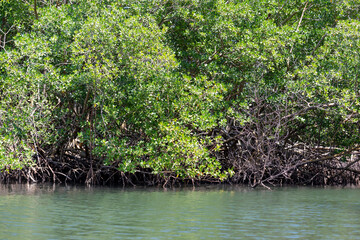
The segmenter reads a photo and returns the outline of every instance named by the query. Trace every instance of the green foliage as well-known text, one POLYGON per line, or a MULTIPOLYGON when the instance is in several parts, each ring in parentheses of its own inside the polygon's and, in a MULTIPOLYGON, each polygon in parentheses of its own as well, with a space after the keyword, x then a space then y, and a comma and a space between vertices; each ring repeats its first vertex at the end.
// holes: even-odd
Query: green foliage
POLYGON ((133 173, 147 169, 166 178, 201 179, 209 177, 224 179, 231 173, 217 156, 227 131, 235 122, 242 126, 253 126, 259 120, 247 114, 259 101, 269 103, 275 110, 287 109, 277 114, 282 117, 300 113, 288 123, 269 132, 285 134, 298 129, 291 141, 301 141, 316 145, 347 147, 358 143, 359 105, 359 1, 307 1, 303 0, 289 1, 159 0, 78 1, 52 5, 50 1, 42 1, 38 6, 38 20, 34 15, 34 6, 22 1, 0 1, 1 29, 6 31, 15 26, 7 35, 12 42, 3 46, 0 55, 0 168, 20 168, 41 155, 61 158, 67 150, 77 148, 90 160, 117 167, 120 171, 133 173))
POLYGON ((354 49, 359 49, 360 45, 359 43, 360 39, 359 30, 360 25, 358 20, 347 20, 345 21, 339 21, 336 27, 328 30, 323 46, 318 49, 315 56, 308 56, 308 59, 301 64, 296 72, 299 79, 293 83, 293 87, 298 89, 300 88, 305 90, 305 94, 309 102, 322 103, 332 103, 337 105, 334 109, 319 112, 314 116, 308 115, 308 121, 312 121, 317 128, 312 131, 322 131, 318 134, 320 143, 349 146, 359 143, 359 137, 357 125, 359 121, 359 74, 360 60, 358 52, 354 49))
MULTIPOLYGON (((178 64, 170 48, 164 45, 166 29, 160 29, 153 17, 147 14, 139 15, 116 5, 102 6, 91 2, 78 7, 72 5, 52 6, 42 9, 41 17, 34 24, 32 30, 16 37, 15 47, 2 54, 2 61, 6 76, 2 81, 5 90, 2 94, 2 106, 15 109, 8 117, 14 117, 23 112, 21 131, 23 135, 21 139, 30 139, 33 134, 37 138, 24 144, 37 151, 38 145, 43 150, 61 155, 76 140, 83 145, 88 158, 94 158, 107 164, 114 164, 123 172, 133 172, 140 168, 150 168, 156 173, 170 172, 181 178, 195 178, 204 176, 223 177, 219 164, 209 153, 201 137, 192 134, 190 129, 183 125, 193 123, 197 130, 207 130, 217 125, 206 110, 206 104, 212 104, 212 99, 222 99, 210 83, 203 79, 193 83, 191 79, 184 81, 182 76, 177 73, 178 64), (208 93, 200 96, 206 87, 208 93)), ((15 150, 5 148, 3 157, 15 154, 15 150)), ((16 130, 8 127, 6 131, 13 132, 16 130)), ((21 144, 16 145, 21 148, 21 144)))
POLYGON ((12 41, 14 36, 17 32, 25 30, 29 30, 30 27, 34 19, 32 16, 30 6, 23 1, 19 0, 0 0, 0 34, 1 44, 0 51, 4 51, 3 46, 8 45, 13 46, 12 41))

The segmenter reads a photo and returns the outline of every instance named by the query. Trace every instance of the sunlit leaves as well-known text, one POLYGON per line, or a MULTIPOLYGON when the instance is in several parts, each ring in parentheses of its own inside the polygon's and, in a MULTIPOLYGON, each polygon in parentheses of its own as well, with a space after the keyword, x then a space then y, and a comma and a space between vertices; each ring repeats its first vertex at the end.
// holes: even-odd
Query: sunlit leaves
POLYGON ((294 126, 307 125, 294 139, 327 145, 350 145, 359 140, 356 134, 356 125, 359 121, 359 15, 359 4, 358 0, 346 1, 273 1, 189 0, 85 1, 79 0, 64 4, 52 4, 44 0, 39 6, 39 20, 24 15, 32 11, 28 4, 18 1, 9 7, 9 1, 1 2, 0 11, 6 19, 2 26, 6 31, 13 23, 18 28, 10 33, 12 42, 0 51, 0 123, 7 127, 1 129, 0 155, 8 165, 21 167, 14 159, 30 159, 41 148, 50 155, 60 157, 75 140, 81 142, 83 152, 100 162, 114 166, 123 172, 134 172, 149 168, 154 174, 185 178, 226 177, 226 169, 221 170, 221 160, 215 158, 217 151, 221 151, 224 130, 230 122, 239 126, 251 126, 255 120, 248 113, 257 101, 269 103, 275 109, 286 109, 288 115, 311 106, 333 106, 304 112, 278 132, 285 133, 294 126), (255 96, 267 98, 259 101, 255 96))

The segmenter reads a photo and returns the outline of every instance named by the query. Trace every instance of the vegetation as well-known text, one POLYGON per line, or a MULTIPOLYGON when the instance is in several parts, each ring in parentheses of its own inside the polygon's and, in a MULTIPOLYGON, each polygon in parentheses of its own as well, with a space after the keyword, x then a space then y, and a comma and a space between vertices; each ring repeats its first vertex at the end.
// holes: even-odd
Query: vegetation
POLYGON ((254 186, 281 182, 326 184, 331 183, 359 183, 360 162, 360 89, 359 85, 360 69, 360 0, 281 1, 269 0, 254 1, 218 0, 127 0, 105 1, 96 0, 42 1, 0 0, 0 164, 2 182, 15 178, 36 181, 83 182, 91 184, 112 182, 158 184, 168 184, 179 181, 217 181, 244 182, 254 186))

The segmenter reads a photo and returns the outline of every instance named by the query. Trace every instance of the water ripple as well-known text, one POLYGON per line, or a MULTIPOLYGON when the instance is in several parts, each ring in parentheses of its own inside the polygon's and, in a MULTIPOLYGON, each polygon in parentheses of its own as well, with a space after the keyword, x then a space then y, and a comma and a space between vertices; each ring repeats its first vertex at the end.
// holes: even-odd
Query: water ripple
POLYGON ((176 189, 165 191, 161 189, 141 189, 67 187, 43 185, 10 185, 0 186, 0 239, 141 239, 320 239, 360 239, 360 189, 342 188, 283 188, 272 191, 256 190, 245 188, 217 187, 190 189, 176 189))

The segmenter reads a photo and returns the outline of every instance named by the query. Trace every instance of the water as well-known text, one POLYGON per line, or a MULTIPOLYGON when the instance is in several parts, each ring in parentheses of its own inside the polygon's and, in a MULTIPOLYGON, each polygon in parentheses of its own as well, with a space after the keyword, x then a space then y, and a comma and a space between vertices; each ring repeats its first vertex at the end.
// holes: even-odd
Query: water
POLYGON ((111 188, 95 188, 43 185, 0 185, 0 239, 349 239, 360 239, 360 188, 319 188, 291 187, 279 188, 272 191, 242 187, 217 186, 194 188, 170 189, 172 190, 137 188, 133 189, 111 188))

